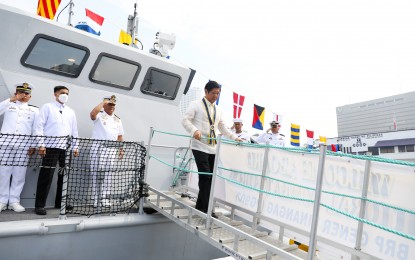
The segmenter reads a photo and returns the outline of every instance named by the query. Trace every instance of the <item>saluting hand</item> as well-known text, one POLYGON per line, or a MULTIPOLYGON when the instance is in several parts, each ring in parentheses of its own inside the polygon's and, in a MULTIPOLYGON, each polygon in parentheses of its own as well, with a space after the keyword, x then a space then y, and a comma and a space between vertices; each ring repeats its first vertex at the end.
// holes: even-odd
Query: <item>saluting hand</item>
POLYGON ((23 94, 21 93, 15 93, 15 95, 10 98, 10 102, 14 102, 21 99, 21 98, 23 94))

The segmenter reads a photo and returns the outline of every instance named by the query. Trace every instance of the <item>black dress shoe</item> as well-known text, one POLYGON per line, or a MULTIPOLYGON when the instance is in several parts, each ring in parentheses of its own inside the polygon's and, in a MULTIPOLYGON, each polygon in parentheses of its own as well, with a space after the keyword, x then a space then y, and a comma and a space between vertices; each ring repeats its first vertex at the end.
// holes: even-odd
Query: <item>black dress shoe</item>
POLYGON ((48 212, 44 209, 46 208, 35 208, 35 213, 38 215, 46 215, 47 213, 48 212))
POLYGON ((214 213, 213 213, 210 215, 214 218, 218 219, 218 215, 217 215, 214 213))

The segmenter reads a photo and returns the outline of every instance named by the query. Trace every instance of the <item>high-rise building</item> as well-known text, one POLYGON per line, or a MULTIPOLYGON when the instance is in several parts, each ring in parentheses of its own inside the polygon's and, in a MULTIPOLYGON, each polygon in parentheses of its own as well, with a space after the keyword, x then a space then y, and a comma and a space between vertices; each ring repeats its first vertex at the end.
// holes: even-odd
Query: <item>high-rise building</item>
POLYGON ((373 133, 394 131, 415 129, 415 91, 411 92, 363 102, 342 106, 336 108, 338 135, 339 137, 373 133))
POLYGON ((337 107, 337 119, 338 133, 339 137, 327 139, 328 150, 337 151, 351 154, 380 156, 385 158, 410 161, 415 161, 415 92, 410 92, 402 94, 358 103, 337 107))

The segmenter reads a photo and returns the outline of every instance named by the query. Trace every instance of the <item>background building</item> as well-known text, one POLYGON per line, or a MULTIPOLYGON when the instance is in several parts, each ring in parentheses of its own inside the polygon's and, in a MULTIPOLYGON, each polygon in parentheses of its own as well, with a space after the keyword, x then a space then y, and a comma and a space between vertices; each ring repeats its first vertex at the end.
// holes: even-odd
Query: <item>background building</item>
POLYGON ((410 161, 415 162, 415 92, 410 92, 402 94, 358 103, 337 107, 337 120, 339 137, 327 139, 328 150, 334 150, 338 149, 338 151, 351 154, 363 155, 370 154, 375 156, 379 156, 391 159, 410 161))
POLYGON ((336 108, 338 136, 339 137, 373 133, 415 129, 415 92, 411 92, 387 97, 338 107, 336 108))

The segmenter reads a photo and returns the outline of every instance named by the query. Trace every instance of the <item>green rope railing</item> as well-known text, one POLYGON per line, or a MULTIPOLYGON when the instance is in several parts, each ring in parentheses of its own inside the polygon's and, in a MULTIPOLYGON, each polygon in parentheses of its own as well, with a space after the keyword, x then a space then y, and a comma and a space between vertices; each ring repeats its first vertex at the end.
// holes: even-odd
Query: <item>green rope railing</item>
POLYGON ((149 155, 149 158, 153 158, 163 164, 173 168, 176 169, 183 171, 199 174, 208 175, 212 175, 212 173, 204 172, 199 172, 184 168, 181 168, 173 165, 166 162, 165 162, 159 158, 155 157, 156 156, 149 155))
MULTIPOLYGON (((415 237, 383 226, 370 221, 365 219, 360 218, 342 211, 323 203, 319 204, 328 209, 348 217, 353 219, 386 231, 403 237, 415 241, 415 237)), ((298 201, 302 201, 312 203, 314 203, 314 200, 291 196, 284 195, 260 189, 247 185, 241 183, 233 180, 221 175, 217 175, 218 177, 242 187, 249 189, 269 195, 298 201)), ((203 174, 210 175, 213 173, 199 172, 190 170, 178 167, 168 163, 154 156, 150 155, 150 158, 153 158, 161 163, 176 169, 183 170, 194 173, 199 174, 203 174)), ((415 212, 396 207, 381 203, 388 207, 391 207, 411 214, 415 214, 415 212)), ((303 186, 308 189, 313 189, 309 187, 303 186)), ((376 203, 376 201, 368 200, 369 201, 376 203)), ((303 185, 301 185, 295 185, 299 187, 303 185)), ((329 192, 330 195, 334 193, 329 192)), ((363 199, 363 198, 356 197, 356 198, 363 199)), ((260 176, 260 175, 254 174, 260 176)))
MULTIPOLYGON (((415 237, 378 224, 365 219, 360 218, 323 203, 319 204, 328 209, 358 221, 411 240, 415 241, 415 237)), ((257 148, 267 148, 278 149, 287 151, 311 154, 317 154, 321 151, 317 149, 284 147, 278 147, 270 145, 262 144, 242 143, 226 139, 222 139, 222 143, 257 148)), ((356 159, 373 161, 408 166, 415 166, 415 163, 384 158, 362 155, 355 155, 326 151, 327 155, 342 157, 346 157, 356 159)), ((312 203, 314 203, 314 200, 280 194, 260 189, 247 185, 241 183, 221 175, 216 175, 219 177, 237 185, 259 192, 273 196, 312 203)), ((405 212, 411 214, 415 214, 415 211, 405 209, 370 199, 339 193, 326 191, 322 191, 323 193, 355 199, 363 200, 386 207, 405 212)), ((195 171, 180 167, 175 166, 164 161, 150 154, 149 157, 177 170, 199 174, 212 175, 212 173, 200 172, 195 171)), ((308 187, 268 176, 264 176, 265 178, 301 188, 311 190, 315 190, 314 188, 308 187)), ((259 177, 263 176, 259 174, 253 173, 230 169, 222 167, 218 167, 219 169, 259 177)), ((176 134, 168 132, 156 130, 152 130, 155 132, 189 138, 193 138, 188 135, 176 134)), ((210 140, 215 138, 204 138, 202 139, 210 140)))
MULTIPOLYGON (((340 193, 333 192, 322 190, 322 193, 343 197, 355 199, 363 200, 382 206, 397 210, 411 214, 415 215, 415 211, 409 210, 381 202, 374 200, 366 198, 367 199, 357 196, 356 196, 340 193)), ((268 176, 264 176, 264 178, 274 181, 301 188, 309 190, 315 191, 315 188, 297 184, 295 183, 286 181, 268 176)), ((258 177, 262 177, 262 175, 254 173, 246 172, 238 170, 231 169, 219 166, 217 168, 227 171, 243 174, 258 177)))
MULTIPOLYGON (((410 162, 391 159, 373 156, 361 155, 356 155, 339 152, 326 151, 326 154, 339 157, 346 157, 356 159, 374 161, 387 163, 408 166, 415 167, 415 162, 410 162)), ((274 149, 284 150, 289 151, 311 154, 319 153, 318 149, 301 148, 291 147, 281 147, 270 145, 262 144, 258 144, 239 142, 223 138, 222 143, 232 144, 242 146, 260 148, 264 148, 268 147, 274 149)), ((192 138, 192 136, 188 135, 179 134, 163 131, 153 129, 153 131, 158 133, 188 138, 192 138)), ((218 140, 218 138, 201 138, 204 140, 214 140, 212 139, 218 140)))
MULTIPOLYGON (((320 203, 320 205, 326 208, 335 212, 353 219, 383 230, 408 239, 415 241, 415 237, 386 227, 365 219, 360 218, 335 208, 323 203, 320 203)), ((288 196, 263 190, 247 185, 237 182, 221 175, 217 175, 218 177, 242 187, 249 189, 266 194, 277 197, 285 198, 294 200, 307 202, 312 203, 314 203, 314 200, 306 199, 301 198, 292 196, 288 196)))

